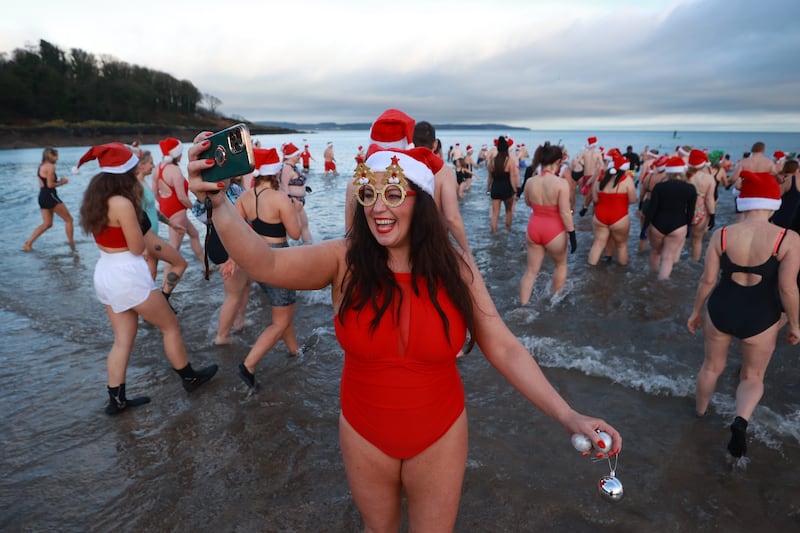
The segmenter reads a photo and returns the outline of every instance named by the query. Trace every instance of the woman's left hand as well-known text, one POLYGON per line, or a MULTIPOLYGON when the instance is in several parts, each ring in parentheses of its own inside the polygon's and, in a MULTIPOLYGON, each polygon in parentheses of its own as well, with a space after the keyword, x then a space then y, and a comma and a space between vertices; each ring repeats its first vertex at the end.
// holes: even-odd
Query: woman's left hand
POLYGON ((613 457, 620 453, 622 446, 622 438, 620 433, 612 426, 602 419, 586 416, 574 411, 571 414, 562 424, 571 435, 576 434, 581 434, 587 436, 592 442, 594 446, 590 452, 583 452, 584 457, 593 454, 593 458, 598 458, 613 457), (601 442, 601 437, 599 431, 606 432, 611 438, 611 442, 601 442), (607 452, 600 452, 601 449, 605 449, 610 446, 607 452))

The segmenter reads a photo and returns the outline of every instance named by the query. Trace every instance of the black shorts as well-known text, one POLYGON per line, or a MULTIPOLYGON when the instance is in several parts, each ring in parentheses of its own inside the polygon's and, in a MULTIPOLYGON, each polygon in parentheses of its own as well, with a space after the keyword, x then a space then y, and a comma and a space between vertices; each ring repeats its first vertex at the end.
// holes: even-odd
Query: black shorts
POLYGON ((572 172, 571 170, 571 175, 572 179, 576 182, 579 182, 584 176, 584 171, 577 171, 573 170, 572 172))

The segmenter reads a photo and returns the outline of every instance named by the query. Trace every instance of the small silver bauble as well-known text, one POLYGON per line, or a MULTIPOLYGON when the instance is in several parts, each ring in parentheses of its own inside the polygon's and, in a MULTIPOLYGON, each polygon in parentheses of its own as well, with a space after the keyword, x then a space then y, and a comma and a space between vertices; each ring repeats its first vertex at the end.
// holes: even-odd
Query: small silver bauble
POLYGON ((601 497, 607 501, 615 503, 621 501, 624 495, 623 485, 615 476, 613 471, 608 475, 602 477, 598 483, 598 492, 601 497))
POLYGON ((585 435, 576 433, 572 435, 571 440, 573 446, 577 451, 582 452, 586 452, 590 451, 593 445, 592 441, 585 435))
POLYGON ((602 442, 603 446, 602 448, 595 445, 595 448, 602 453, 606 453, 610 451, 612 447, 612 439, 609 434, 603 431, 597 431, 599 441, 602 442))

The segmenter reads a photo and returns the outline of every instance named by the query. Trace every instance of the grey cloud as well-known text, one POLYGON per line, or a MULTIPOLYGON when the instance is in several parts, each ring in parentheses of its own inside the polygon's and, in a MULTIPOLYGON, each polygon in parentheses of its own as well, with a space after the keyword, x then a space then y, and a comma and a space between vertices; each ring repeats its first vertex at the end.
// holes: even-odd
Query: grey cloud
POLYGON ((456 71, 438 64, 411 75, 394 76, 389 61, 366 72, 345 72, 319 85, 299 78, 273 93, 269 82, 260 85, 267 91, 255 106, 243 106, 239 113, 249 118, 304 121, 335 120, 339 122, 368 121, 387 106, 396 106, 435 122, 533 122, 563 118, 597 119, 692 114, 728 116, 740 113, 797 113, 800 75, 792 63, 800 49, 800 31, 796 28, 800 9, 798 0, 774 0, 762 2, 707 0, 680 5, 661 20, 647 20, 618 13, 603 19, 577 22, 548 44, 534 42, 504 51, 503 55, 468 64, 470 68, 456 71))

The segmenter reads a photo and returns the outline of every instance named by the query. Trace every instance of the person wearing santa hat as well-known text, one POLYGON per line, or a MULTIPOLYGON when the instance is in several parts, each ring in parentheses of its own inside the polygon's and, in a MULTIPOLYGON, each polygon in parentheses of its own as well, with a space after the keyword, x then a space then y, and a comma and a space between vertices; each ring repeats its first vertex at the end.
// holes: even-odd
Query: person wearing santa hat
POLYGON ((364 149, 363 145, 359 145, 357 151, 357 153, 355 157, 356 164, 361 163, 363 163, 366 159, 366 153, 364 149))
POLYGON ((273 249, 252 231, 224 195, 216 194, 213 184, 203 182, 201 172, 210 165, 198 156, 207 146, 207 133, 202 133, 189 151, 189 172, 193 193, 212 202, 216 227, 230 255, 253 278, 273 286, 305 290, 330 289, 336 334, 345 354, 340 390, 339 441, 351 492, 367 531, 397 531, 402 523, 402 493, 408 499, 408 530, 451 531, 455 524, 466 465, 468 442, 464 391, 455 359, 471 332, 467 350, 476 342, 491 364, 532 403, 559 422, 569 434, 586 434, 602 449, 601 458, 619 454, 623 443, 620 434, 606 421, 576 413, 550 383, 530 353, 505 324, 494 304, 476 264, 452 243, 433 197, 435 188, 434 165, 429 148, 381 149, 371 152, 364 164, 357 167, 353 177, 356 207, 352 225, 345 238, 322 241, 312 245, 273 249), (598 443, 597 429, 609 434, 611 442, 598 443))
MULTIPOLYGON (((188 184, 178 164, 181 158, 183 149, 182 143, 177 138, 168 138, 160 140, 159 144, 163 157, 156 170, 156 179, 153 185, 153 190, 159 205, 159 210, 169 221, 169 243, 179 251, 185 234, 189 236, 190 245, 196 257, 203 263, 204 259, 204 252, 200 241, 198 229, 190 222, 187 213, 187 209, 191 209, 193 204, 188 195, 188 184)), ((165 276, 170 273, 171 267, 166 265, 164 271, 165 276)))
POLYGON ((629 261, 628 240, 631 225, 628 207, 636 202, 636 187, 633 179, 628 172, 632 163, 620 153, 616 152, 603 176, 595 182, 592 191, 592 200, 595 206, 592 223, 594 239, 588 257, 588 265, 597 265, 604 252, 610 259, 616 250, 617 262, 625 267, 629 261))
MULTIPOLYGON (((289 246, 287 236, 296 240, 301 237, 301 224, 291 198, 280 189, 281 161, 275 148, 255 150, 256 175, 253 188, 245 192, 236 202, 235 207, 242 217, 250 222, 253 229, 270 248, 285 248, 289 246)), ((261 333, 251 348, 243 362, 238 365, 237 372, 251 390, 256 389, 255 370, 257 364, 279 340, 283 340, 291 356, 297 355, 300 350, 293 321, 296 304, 296 291, 292 289, 282 288, 259 282, 259 285, 268 297, 271 307, 271 322, 261 333)))
POLYGON ((765 143, 759 141, 754 143, 748 156, 739 160, 730 177, 729 181, 736 189, 740 188, 739 178, 742 171, 747 170, 753 172, 769 172, 774 176, 778 174, 779 168, 776 163, 765 155, 766 149, 765 143))
POLYGON ((687 182, 695 187, 698 194, 689 232, 691 256, 693 260, 700 261, 702 257, 703 238, 707 231, 715 226, 715 215, 717 204, 714 193, 716 185, 715 179, 708 171, 710 164, 708 157, 704 151, 697 149, 692 149, 688 157, 688 163, 686 173, 687 182))
POLYGON ((777 176, 777 180, 781 191, 781 206, 773 215, 770 220, 772 223, 785 228, 791 228, 793 216, 795 212, 800 204, 800 189, 798 189, 798 161, 795 159, 791 159, 784 162, 780 171, 777 176))
MULTIPOLYGON (((415 119, 397 109, 390 108, 384 111, 373 123, 370 130, 370 144, 367 155, 378 149, 405 149, 416 146, 432 150, 435 182, 434 199, 452 236, 463 251, 470 252, 463 221, 459 210, 457 181, 453 168, 445 164, 440 155, 433 152, 435 146, 430 144, 432 139, 436 144, 435 128, 425 121, 427 133, 423 134, 423 129, 417 132, 415 119), (423 143, 418 146, 413 142, 417 133, 416 139, 423 143)), ((345 211, 345 233, 351 227, 355 206, 352 183, 348 182, 346 190, 345 211)))
POLYGON ((65 177, 58 179, 55 170, 55 164, 58 160, 58 151, 52 147, 46 147, 43 151, 42 159, 38 171, 38 178, 40 186, 38 200, 42 218, 42 224, 35 228, 28 240, 23 245, 23 251, 31 251, 35 240, 51 227, 53 223, 53 215, 56 214, 64 220, 67 240, 71 250, 75 251, 73 219, 67 207, 58 196, 56 188, 68 184, 70 180, 65 177))
MULTIPOLYGON (((602 152, 598 148, 598 140, 596 136, 591 136, 587 138, 587 144, 579 154, 574 158, 571 170, 571 174, 576 186, 580 184, 582 190, 591 191, 594 180, 602 175, 605 169, 602 152)), ((591 202, 591 195, 587 192, 584 196, 582 207, 579 212, 580 216, 585 215, 591 202)), ((571 195, 571 205, 573 210, 577 204, 575 197, 575 191, 573 187, 571 195)))
POLYGON ((306 194, 312 190, 306 185, 307 177, 299 170, 298 165, 301 155, 301 151, 292 142, 282 144, 281 153, 283 160, 283 164, 280 171, 280 188, 284 192, 293 200, 293 205, 297 213, 301 226, 301 239, 304 245, 312 243, 312 236, 309 227, 307 214, 305 208, 306 194))
POLYGON ((324 162, 324 175, 327 176, 330 172, 334 177, 339 175, 337 170, 333 144, 332 142, 328 142, 325 149, 323 154, 324 162))
POLYGON ((186 391, 191 392, 210 379, 218 369, 214 364, 195 372, 189 361, 177 317, 154 282, 142 254, 145 249, 144 233, 150 229, 150 221, 141 208, 141 185, 136 176, 138 158, 123 143, 110 143, 92 147, 81 158, 77 167, 95 159, 99 164, 99 173, 92 178, 85 191, 80 212, 80 223, 86 234, 92 234, 101 254, 94 271, 94 286, 98 300, 105 305, 114 335, 114 342, 107 359, 109 403, 106 408, 106 414, 115 415, 128 408, 149 403, 149 397, 126 398, 126 372, 135 340, 140 317, 157 327, 163 335, 165 355, 179 376, 186 391))
POLYGON ((665 163, 666 179, 653 187, 652 195, 645 214, 645 224, 649 224, 649 238, 651 246, 649 261, 650 270, 658 271, 658 280, 668 279, 674 266, 679 260, 694 212, 697 195, 695 187, 686 182, 685 174, 686 166, 680 156, 670 156, 665 163))
POLYGON ((749 420, 763 394, 765 373, 776 345, 779 331, 783 325, 782 310, 788 323, 787 342, 793 345, 800 343, 799 304, 797 279, 800 268, 800 236, 795 232, 769 223, 769 217, 781 204, 780 188, 771 173, 740 171, 741 191, 736 201, 742 216, 740 222, 716 230, 710 239, 705 258, 705 267, 697 288, 693 310, 687 321, 687 328, 692 335, 700 328, 704 329, 704 360, 697 375, 696 390, 696 412, 700 417, 706 413, 719 377, 725 368, 731 343, 734 338, 738 339, 742 362, 735 399, 735 418, 730 426, 731 436, 727 447, 730 454, 737 458, 747 454, 746 430, 749 420), (707 310, 703 317, 704 305, 707 310))
POLYGON ((476 161, 476 166, 481 167, 481 166, 485 167, 487 163, 488 152, 488 148, 487 144, 482 144, 477 156, 476 161))

